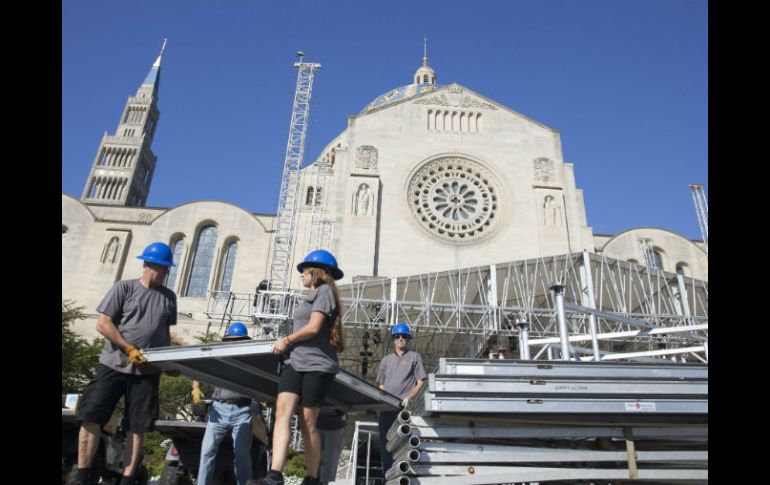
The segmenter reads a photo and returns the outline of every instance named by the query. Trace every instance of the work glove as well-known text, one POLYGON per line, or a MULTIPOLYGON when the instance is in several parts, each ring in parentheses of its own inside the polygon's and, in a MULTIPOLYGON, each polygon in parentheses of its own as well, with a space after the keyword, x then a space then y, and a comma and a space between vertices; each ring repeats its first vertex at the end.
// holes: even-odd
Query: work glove
POLYGON ((204 397, 203 392, 199 389, 193 389, 191 395, 192 393, 192 400, 193 404, 198 405, 202 404, 201 403, 201 398, 204 397))
POLYGON ((401 405, 402 409, 404 409, 408 407, 410 401, 409 398, 405 398, 401 401, 401 405))
POLYGON ((139 349, 132 345, 128 345, 123 351, 127 355, 129 360, 131 364, 137 366, 147 362, 147 358, 142 353, 139 349))

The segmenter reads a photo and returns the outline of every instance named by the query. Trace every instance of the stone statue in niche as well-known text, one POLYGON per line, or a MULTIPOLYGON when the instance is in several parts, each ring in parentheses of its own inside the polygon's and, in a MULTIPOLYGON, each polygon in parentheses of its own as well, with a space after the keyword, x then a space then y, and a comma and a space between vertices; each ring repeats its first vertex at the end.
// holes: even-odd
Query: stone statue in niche
POLYGON ((352 214, 359 216, 368 216, 373 214, 373 195, 367 184, 361 184, 353 195, 352 206, 352 214))
POLYGON ((111 238, 109 242, 105 246, 102 253, 100 260, 101 264, 114 264, 117 260, 117 256, 120 245, 119 238, 116 236, 111 238))
POLYGON ((356 164, 356 168, 376 170, 377 168, 378 157, 378 153, 376 148, 372 146, 360 146, 357 150, 356 164))
POLYGON ((544 226, 549 227, 558 227, 562 225, 562 214, 561 205, 557 202, 553 196, 549 195, 545 197, 543 205, 543 216, 544 226))

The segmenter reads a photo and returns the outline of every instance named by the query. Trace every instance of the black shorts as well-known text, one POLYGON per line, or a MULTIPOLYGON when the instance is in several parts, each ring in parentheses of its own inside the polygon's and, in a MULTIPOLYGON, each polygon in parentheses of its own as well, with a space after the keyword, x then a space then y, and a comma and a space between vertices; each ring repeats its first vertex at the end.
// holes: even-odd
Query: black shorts
POLYGON ((305 407, 312 408, 320 408, 324 400, 328 389, 334 381, 335 373, 317 372, 297 372, 289 365, 285 365, 282 370, 279 383, 278 392, 289 392, 300 396, 300 404, 305 407))
POLYGON ((152 431, 159 414, 159 406, 158 393, 160 374, 144 375, 125 374, 114 370, 102 364, 98 364, 94 378, 86 387, 77 405, 77 418, 81 421, 92 422, 102 426, 108 422, 120 398, 125 395, 124 423, 127 430, 136 433, 152 431))

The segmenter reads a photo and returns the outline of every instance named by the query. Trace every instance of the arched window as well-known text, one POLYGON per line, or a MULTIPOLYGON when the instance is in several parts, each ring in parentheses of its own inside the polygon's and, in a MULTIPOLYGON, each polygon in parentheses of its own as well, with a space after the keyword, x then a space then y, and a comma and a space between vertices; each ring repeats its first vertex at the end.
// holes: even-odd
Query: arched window
POLYGON ((662 251, 658 248, 654 248, 651 257, 652 269, 660 270, 664 270, 662 256, 662 251))
POLYGON ((423 77, 423 81, 424 83, 428 83, 429 79, 429 77, 426 73, 423 77))
POLYGON ((67 236, 68 229, 66 226, 62 225, 62 248, 67 236))
POLYGON ((308 187, 306 195, 306 200, 305 204, 309 206, 313 204, 314 194, 314 187, 308 187))
POLYGON ((178 271, 181 261, 182 252, 184 245, 185 237, 180 237, 171 245, 173 253, 173 262, 176 264, 170 268, 169 274, 167 280, 166 287, 173 290, 178 271))
POLYGON ((205 297, 208 283, 211 271, 217 236, 217 227, 210 225, 201 229, 199 233, 186 293, 186 297, 205 297))
POLYGON ((687 265, 684 263, 679 262, 681 263, 677 263, 676 268, 676 272, 678 275, 685 276, 687 275, 687 265))
POLYGON ((220 291, 225 292, 229 292, 231 286, 235 261, 237 252, 237 241, 232 241, 227 245, 226 252, 224 259, 224 268, 220 287, 220 291))

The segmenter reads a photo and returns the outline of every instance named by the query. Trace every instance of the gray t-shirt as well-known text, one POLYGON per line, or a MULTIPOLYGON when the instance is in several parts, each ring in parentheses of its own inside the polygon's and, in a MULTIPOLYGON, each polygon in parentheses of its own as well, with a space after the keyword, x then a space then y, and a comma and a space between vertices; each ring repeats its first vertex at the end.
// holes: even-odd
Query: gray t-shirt
POLYGON ((384 385, 384 390, 397 396, 402 399, 408 397, 414 388, 418 380, 424 380, 427 376, 419 353, 408 350, 400 357, 395 352, 384 357, 380 364, 376 383, 384 385))
POLYGON ((293 344, 286 363, 290 364, 295 371, 302 372, 316 372, 337 373, 339 369, 338 359, 336 350, 329 344, 331 326, 338 311, 332 289, 329 285, 324 284, 309 293, 296 308, 293 315, 293 332, 297 331, 308 324, 312 312, 321 312, 327 316, 319 332, 311 339, 293 344))
MULTIPOLYGON (((125 340, 139 349, 168 346, 170 342, 169 326, 177 324, 176 294, 167 287, 145 288, 138 279, 118 281, 107 294, 97 307, 97 311, 110 317, 125 340)), ((160 370, 150 366, 139 369, 130 364, 128 358, 118 346, 107 340, 98 362, 116 371, 128 374, 158 374, 160 370)))

